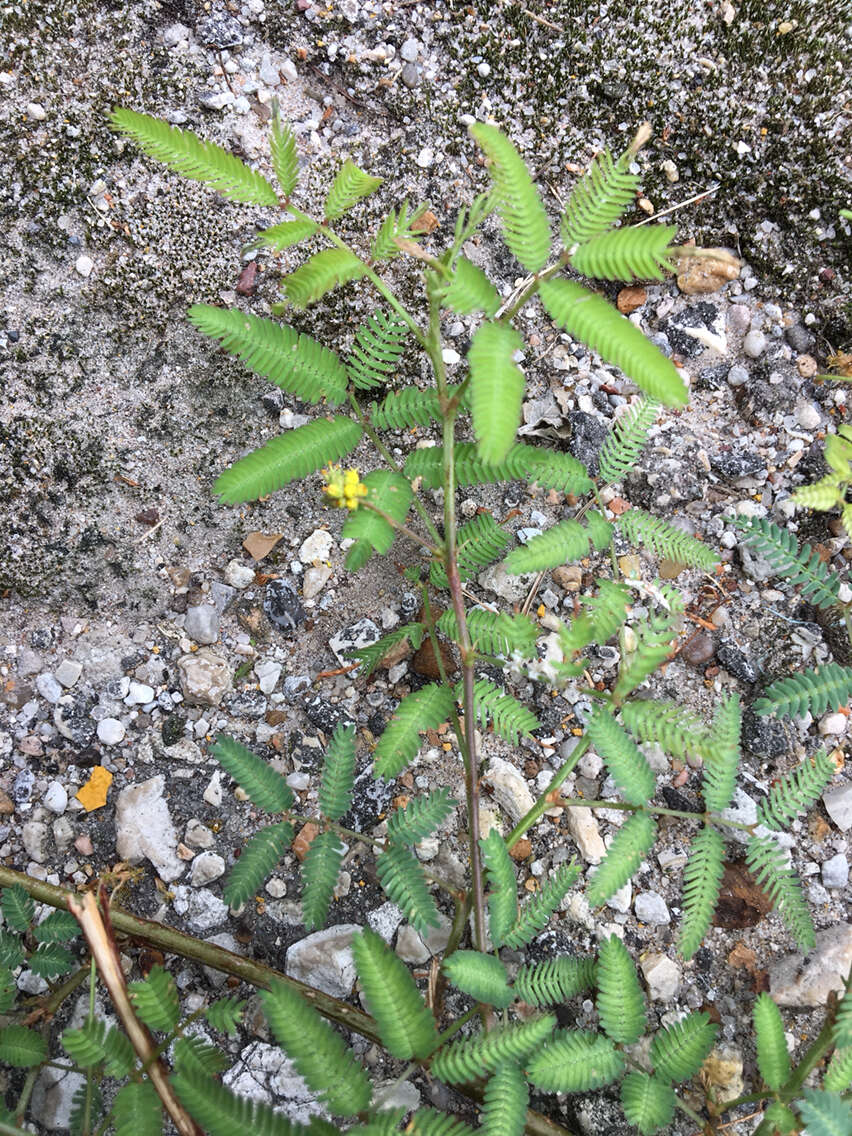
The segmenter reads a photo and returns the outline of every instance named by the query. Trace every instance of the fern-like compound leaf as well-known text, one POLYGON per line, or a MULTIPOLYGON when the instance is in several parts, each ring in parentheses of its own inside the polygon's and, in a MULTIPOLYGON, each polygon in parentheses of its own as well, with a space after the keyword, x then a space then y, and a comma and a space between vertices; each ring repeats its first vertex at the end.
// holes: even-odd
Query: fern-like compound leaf
POLYGON ((645 1003, 635 966, 621 939, 613 935, 601 941, 597 962, 596 979, 598 989, 596 1004, 602 1027, 608 1036, 615 1042, 629 1045, 638 1040, 645 1028, 645 1003))
POLYGON ((687 390, 675 367, 644 334, 606 301, 577 283, 563 279, 553 279, 542 282, 538 288, 541 299, 554 322, 600 355, 603 360, 618 367, 649 397, 669 406, 684 406, 688 400, 687 390))
POLYGON ((442 969, 447 978, 459 989, 477 1001, 501 1009, 507 1008, 514 999, 514 994, 509 985, 505 968, 497 957, 473 950, 455 950, 443 963, 442 969))
POLYGON ((33 930, 33 936, 36 942, 54 943, 67 941, 80 934, 80 927, 77 921, 71 913, 67 911, 56 910, 47 915, 33 930))
POLYGON ((388 838, 394 842, 411 846, 419 843, 438 829, 452 813, 459 803, 450 796, 446 787, 429 792, 425 797, 414 798, 402 808, 396 809, 389 817, 387 823, 388 838))
POLYGON ((129 984, 128 991, 137 1016, 152 1029, 167 1032, 173 1029, 180 1018, 180 1007, 177 987, 172 976, 158 963, 151 970, 146 978, 129 984))
POLYGON ((722 837, 716 829, 706 826, 693 837, 683 877, 683 912, 679 940, 679 949, 684 959, 691 959, 698 949, 710 925, 718 900, 723 873, 724 845, 722 837))
POLYGON ((795 1102, 801 1121, 805 1122, 807 1136, 847 1136, 852 1130, 852 1105, 838 1093, 806 1088, 803 1092, 803 1098, 795 1102))
POLYGON ((636 1127, 643 1136, 653 1136, 671 1122, 674 1114, 676 1100, 674 1091, 669 1084, 643 1072, 633 1071, 625 1076, 621 1084, 620 1094, 623 1111, 628 1122, 636 1127))
POLYGON ((125 1034, 101 1021, 91 1019, 78 1029, 66 1029, 61 1036, 61 1044, 75 1063, 82 1068, 87 1069, 104 1061, 106 1075, 114 1077, 127 1076, 135 1065, 135 1056, 131 1043, 125 1034))
POLYGON ((464 1122, 445 1113, 429 1108, 421 1108, 412 1114, 406 1132, 407 1136, 476 1136, 474 1130, 464 1122))
MULTIPOLYGON (((494 731, 515 746, 522 735, 529 735, 541 724, 531 711, 488 679, 482 678, 475 681, 473 693, 473 707, 476 717, 483 727, 489 724, 493 725, 494 731)), ((455 687, 455 696, 460 702, 463 697, 463 683, 461 682, 455 687)))
POLYGON ((46 979, 53 978, 71 971, 74 965, 74 956, 64 947, 56 943, 41 943, 30 957, 28 963, 31 970, 36 974, 46 979))
POLYGON ((405 845, 391 843, 376 858, 376 870, 379 881, 387 897, 400 908, 411 925, 422 934, 428 934, 430 928, 440 927, 439 914, 421 865, 415 854, 405 845))
POLYGON ((625 801, 637 805, 643 805, 649 802, 654 795, 656 783, 654 774, 643 753, 629 735, 603 706, 596 706, 586 725, 586 731, 596 752, 603 758, 625 801))
POLYGON ((667 607, 661 606, 659 611, 651 611, 645 621, 635 626, 636 648, 632 655, 623 658, 613 692, 616 702, 620 702, 635 689, 667 659, 681 623, 684 607, 682 597, 672 588, 664 585, 660 591, 667 607))
POLYGON ((47 1059, 47 1041, 39 1032, 22 1025, 10 1025, 0 1029, 0 1063, 19 1068, 27 1068, 38 1065, 47 1059))
POLYGON ((544 489, 554 489, 565 494, 578 496, 590 491, 593 484, 584 465, 569 454, 557 452, 545 447, 521 445, 521 458, 529 464, 529 471, 525 478, 544 489))
POLYGON ((350 651, 347 655, 358 660, 362 668, 362 677, 367 678, 379 667, 382 661, 393 648, 407 639, 411 646, 416 650, 421 644, 425 628, 419 623, 410 623, 397 628, 374 643, 362 648, 350 651))
POLYGON ((688 1014, 684 1019, 655 1033, 651 1045, 650 1054, 655 1073, 659 1077, 677 1083, 685 1082, 696 1074, 713 1047, 718 1029, 717 1025, 711 1021, 708 1013, 703 1011, 688 1014))
POLYGON ((220 734, 210 751, 219 763, 244 790, 253 804, 271 814, 284 812, 290 808, 294 801, 293 791, 287 784, 285 778, 267 763, 233 738, 220 734))
POLYGON ((181 1071, 191 1068, 203 1074, 215 1075, 221 1072, 228 1064, 228 1058, 219 1048, 206 1042, 199 1036, 177 1038, 174 1043, 173 1052, 173 1063, 176 1070, 181 1071))
POLYGON ((399 255, 401 251, 397 239, 409 239, 416 235, 416 225, 429 207, 428 202, 418 206, 413 213, 409 213, 409 207, 407 199, 402 205, 390 211, 380 227, 371 245, 370 256, 373 261, 390 260, 399 255))
POLYGON ((20 937, 0 928, 0 965, 13 969, 20 965, 26 957, 26 952, 20 937))
MULTIPOLYGON (((496 613, 482 609, 474 608, 467 613, 468 630, 473 644, 482 654, 510 656, 515 653, 526 659, 535 657, 536 651, 535 645, 538 633, 536 626, 529 617, 522 615, 510 615, 504 612, 496 613)), ((458 629, 455 614, 452 608, 448 608, 437 621, 437 627, 445 635, 454 640, 458 640, 458 629)))
MULTIPOLYGON (((471 578, 478 571, 501 558, 511 540, 509 534, 499 526, 490 513, 484 511, 459 528, 457 535, 457 559, 460 579, 464 581, 471 578)), ((430 565, 430 579, 435 587, 448 587, 444 565, 434 558, 430 565)))
POLYGON ((561 956, 544 961, 521 966, 516 975, 513 986, 516 997, 531 1005, 543 1007, 556 1005, 581 992, 592 988, 595 982, 596 962, 591 956, 576 957, 561 956))
POLYGON ((308 930, 316 930, 324 926, 338 879, 344 853, 344 847, 338 834, 329 831, 316 834, 311 842, 304 857, 302 868, 303 890, 301 907, 303 923, 308 930))
POLYGON ((495 127, 484 123, 475 123, 468 129, 487 157, 494 186, 494 198, 503 223, 505 243, 518 261, 530 272, 536 272, 545 265, 550 251, 551 236, 548 218, 526 166, 511 141, 495 127))
POLYGON ((267 248, 274 252, 280 252, 302 242, 317 231, 316 223, 306 218, 287 221, 269 227, 259 232, 255 238, 247 245, 245 251, 263 248, 267 248))
POLYGON ((365 324, 359 327, 346 365, 350 380, 357 389, 368 390, 385 384, 395 375, 404 350, 408 332, 407 326, 392 315, 377 311, 365 324))
POLYGON ((344 726, 340 724, 335 728, 325 753, 318 799, 321 813, 331 821, 339 821, 351 807, 356 763, 354 733, 354 726, 344 726))
POLYGON ((293 272, 283 277, 282 283, 288 301, 301 310, 319 300, 336 287, 363 277, 367 271, 367 265, 347 249, 333 248, 314 253, 306 262, 293 272))
POLYGON ((407 967, 374 931, 367 928, 353 938, 352 949, 357 971, 369 1010, 376 1021, 383 1045, 393 1056, 401 1060, 424 1059, 432 1053, 438 1043, 438 1035, 433 1015, 424 1002, 407 967))
POLYGON ((400 703, 384 731, 374 752, 374 776, 392 780, 414 758, 420 746, 420 732, 440 725, 452 712, 454 705, 452 693, 443 685, 432 683, 406 696, 400 703))
POLYGON ((35 910, 33 901, 23 887, 19 884, 15 884, 9 887, 3 888, 0 894, 0 908, 7 928, 13 931, 22 932, 26 930, 34 918, 35 910))
POLYGON ((852 1046, 852 989, 847 989, 840 1001, 836 1013, 832 1036, 833 1045, 841 1048, 852 1046))
POLYGON ((794 871, 787 865, 785 852, 771 837, 751 836, 748 840, 746 851, 746 864, 758 883, 772 900, 788 929, 796 940, 801 950, 806 953, 815 946, 815 933, 813 923, 802 890, 800 882, 794 871))
POLYGON ((423 390, 414 386, 408 386, 388 394, 381 403, 372 403, 369 413, 373 426, 380 430, 402 430, 409 429, 417 425, 428 426, 431 422, 440 420, 440 406, 438 394, 436 389, 423 390))
POLYGON ((162 1136, 162 1106, 158 1095, 151 1081, 146 1080, 141 1082, 130 1082, 121 1088, 113 1101, 112 1114, 115 1136, 162 1136))
POLYGON ((835 770, 833 762, 822 749, 787 774, 771 788, 768 797, 759 803, 757 815, 758 823, 777 831, 785 831, 799 813, 808 809, 820 796, 833 777, 835 770))
POLYGON ((558 523, 546 531, 534 537, 525 545, 513 550, 505 560, 506 571, 512 574, 521 574, 549 569, 584 557, 589 552, 589 536, 587 530, 575 520, 569 519, 558 523))
POLYGON ((660 518, 653 516, 636 507, 630 509, 619 517, 619 529, 632 544, 649 548, 659 557, 666 558, 686 566, 711 571, 719 563, 719 559, 706 545, 660 518))
POLYGON ((370 1082, 364 1069, 355 1059, 343 1039, 293 987, 280 981, 274 981, 268 990, 259 991, 258 995, 273 1034, 309 1087, 320 1095, 332 1113, 341 1116, 350 1116, 366 1109, 372 1094, 370 1082))
POLYGON ((339 416, 332 419, 320 418, 280 435, 238 461, 216 479, 213 490, 224 504, 234 504, 259 499, 272 493, 296 479, 308 476, 327 464, 337 461, 357 445, 362 433, 361 427, 349 417, 339 416))
POLYGON ((0 1014, 7 1014, 13 1007, 17 999, 18 991, 15 975, 9 967, 4 965, 0 965, 0 1014))
POLYGON ((234 996, 229 996, 217 1000, 205 1008, 204 1015, 207 1021, 212 1028, 232 1037, 236 1036, 238 1029, 243 1017, 247 1003, 234 996))
POLYGON ((288 123, 282 122, 277 100, 273 100, 272 109, 270 144, 272 164, 277 180, 285 199, 289 199, 298 183, 299 172, 295 138, 292 129, 288 123))
POLYGON ((599 471, 601 479, 608 485, 622 480, 626 474, 634 469, 647 441, 649 430, 656 420, 659 413, 659 403, 652 399, 642 398, 618 419, 604 440, 599 456, 599 471))
POLYGON ((529 943, 545 926, 579 876, 580 872, 579 865, 573 862, 560 865, 548 879, 539 892, 533 895, 522 907, 517 920, 504 937, 504 944, 513 949, 520 949, 529 943))
MULTIPOLYGON (((568 454, 557 453, 548 449, 520 443, 513 445, 500 464, 490 465, 482 461, 474 443, 461 443, 456 446, 456 484, 461 487, 515 480, 525 480, 536 483, 542 487, 579 495, 591 489, 592 483, 583 465, 568 454)), ((438 488, 442 485, 443 467, 442 451, 437 446, 413 451, 406 460, 405 471, 410 478, 421 477, 424 488, 438 488)))
POLYGON ((597 579, 597 595, 587 597, 582 604, 591 622, 589 642, 594 642, 603 645, 622 627, 626 619, 630 598, 630 591, 625 585, 606 579, 597 579))
POLYGON ((614 529, 612 523, 606 520, 598 510, 593 509, 588 511, 585 517, 586 525, 592 546, 597 551, 602 551, 609 547, 612 541, 614 529))
POLYGON ((335 405, 345 399, 347 380, 345 368, 336 354, 310 337, 275 321, 261 318, 233 309, 227 310, 199 303, 187 311, 188 320, 202 333, 219 341, 224 350, 241 359, 250 370, 267 378, 282 389, 305 401, 316 403, 324 399, 335 405))
POLYGON ((601 905, 623 886, 638 869, 643 859, 652 846, 656 835, 656 823, 649 814, 639 810, 619 830, 605 856, 598 867, 587 889, 587 900, 592 907, 601 905))
POLYGON ((479 457, 484 464, 495 465, 503 461, 511 448, 520 422, 525 379, 524 374, 513 360, 513 356, 523 345, 519 334, 508 325, 500 322, 485 322, 476 331, 468 353, 470 369, 470 399, 473 427, 477 440, 479 457))
POLYGON ((674 269, 671 243, 676 232, 676 226, 657 225, 613 230, 594 238, 577 249, 570 259, 571 266, 585 276, 591 278, 624 281, 651 279, 661 280, 674 269))
POLYGON ((740 740, 742 713, 738 694, 732 694, 717 704, 714 714, 712 730, 712 749, 704 754, 702 792, 707 810, 719 813, 730 806, 736 783, 736 775, 740 759, 740 740))
POLYGON ((201 140, 192 132, 173 127, 156 118, 124 108, 116 108, 110 117, 113 128, 132 139, 143 152, 186 178, 202 182, 234 201, 263 206, 277 206, 279 202, 275 189, 263 176, 245 165, 237 158, 214 143, 201 140))
POLYGON ((520 1066, 515 1062, 506 1062, 497 1066, 486 1085, 483 1096, 483 1107, 481 1115, 481 1136, 523 1136, 529 1099, 528 1086, 520 1066))
POLYGON ((806 543, 800 549, 794 535, 765 518, 737 518, 735 522, 743 532, 745 540, 751 545, 774 567, 777 574, 784 577, 794 586, 801 586, 803 598, 825 610, 837 604, 841 579, 826 566, 815 551, 806 543))
POLYGON ((368 491, 366 499, 356 510, 349 513, 342 530, 342 537, 356 541, 347 554, 346 566, 351 572, 362 566, 373 550, 382 555, 389 551, 395 536, 395 530, 391 523, 369 506, 373 505, 398 523, 403 523, 411 504, 413 494, 410 482, 403 475, 390 470, 377 470, 366 475, 362 480, 368 491))
POLYGON ((639 177, 629 172, 631 157, 627 152, 614 161, 609 150, 605 150, 594 161, 572 191, 560 227, 563 244, 569 250, 593 240, 611 228, 627 207, 635 201, 639 177))
POLYGON ((790 1058, 785 1039, 784 1025, 777 1005, 768 994, 763 993, 758 996, 753 1008, 753 1019, 756 1041, 758 1068, 765 1084, 772 1090, 779 1090, 787 1081, 791 1072, 790 1058))
MULTIPOLYGON (((371 1109, 367 1114, 369 1118, 367 1122, 347 1129, 348 1136, 397 1136, 399 1126, 407 1110, 403 1108, 382 1108, 379 1113, 371 1109)), ((323 1130, 316 1131, 316 1136, 325 1136, 323 1130)), ((336 1136, 336 1131, 329 1132, 327 1136, 336 1136)), ((314 1126, 317 1118, 313 1117, 311 1122, 314 1126)), ((314 1136, 314 1130, 312 1126, 310 1136, 314 1136)))
POLYGON ((486 837, 480 840, 480 848, 487 889, 487 899, 489 914, 489 931, 492 942, 497 949, 502 946, 518 921, 517 885, 511 860, 504 841, 497 830, 492 828, 486 837))
POLYGON ((324 208, 324 218, 329 221, 338 219, 361 199, 373 193, 382 183, 382 178, 370 176, 356 166, 351 160, 347 159, 339 170, 329 191, 324 208))
POLYGON ((293 839, 293 826, 289 823, 277 823, 260 830, 245 843, 240 856, 229 873, 223 894, 225 901, 230 905, 238 907, 247 902, 257 893, 274 869, 293 839))
POLYGON ((497 1027, 488 1033, 451 1041, 442 1047, 431 1063, 431 1071, 438 1078, 450 1084, 466 1083, 491 1072, 499 1065, 507 1061, 523 1061, 531 1054, 548 1050, 556 1019, 554 1015, 548 1015, 523 1022, 497 1027))
POLYGON ((500 306, 500 298, 495 289, 483 271, 462 255, 455 262, 452 279, 441 291, 441 305, 463 315, 481 311, 490 317, 494 315, 500 306))
POLYGON ((712 735, 698 717, 677 703, 651 699, 645 700, 636 699, 625 703, 622 707, 622 721, 640 742, 656 743, 666 753, 672 757, 683 758, 693 754, 705 758, 712 750, 712 735))
POLYGON ((234 1094, 219 1081, 194 1069, 185 1069, 173 1075, 171 1082, 182 1104, 201 1127, 207 1136, 233 1136, 238 1133, 254 1136, 309 1136, 310 1130, 303 1125, 292 1122, 284 1115, 275 1111, 267 1104, 234 1094))
POLYGON ((829 1091, 841 1093, 846 1092, 852 1084, 852 1046, 836 1049, 825 1072, 823 1079, 823 1087, 829 1091))
POLYGON ((547 1045, 537 1050, 526 1065, 527 1078, 538 1088, 544 1091, 570 1093, 583 1092, 602 1087, 615 1081, 623 1071, 625 1060, 608 1037, 588 1031, 558 1030, 547 1045))
POLYGON ((852 668, 834 663, 827 663, 817 668, 774 681, 755 702, 752 709, 759 715, 776 714, 794 717, 801 717, 808 713, 818 717, 829 709, 836 709, 846 705, 852 696, 852 668))
POLYGON ((104 1113, 104 1104, 102 1094, 96 1082, 90 1077, 84 1082, 79 1084, 72 1097, 71 1108, 68 1119, 68 1129, 70 1136, 86 1136, 97 1129, 104 1113))

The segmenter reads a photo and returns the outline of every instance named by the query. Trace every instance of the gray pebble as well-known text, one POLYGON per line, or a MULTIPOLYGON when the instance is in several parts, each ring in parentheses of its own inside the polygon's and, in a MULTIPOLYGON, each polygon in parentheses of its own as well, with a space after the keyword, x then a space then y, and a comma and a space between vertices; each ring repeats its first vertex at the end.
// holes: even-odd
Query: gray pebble
POLYGON ((125 725, 119 720, 111 717, 107 717, 99 721, 97 727, 97 735, 100 741, 106 745, 117 745, 124 739, 126 732, 125 725))
POLYGON ((409 37, 403 44, 400 50, 400 55, 404 62, 411 63, 416 62, 420 52, 420 43, 415 39, 409 37))
POLYGON ((82 673, 82 665, 78 662, 65 659, 56 670, 55 676, 59 683, 66 688, 72 687, 77 681, 82 673))
POLYGON ((748 356, 755 359, 759 357, 765 349, 766 345, 766 337, 762 331, 756 330, 751 330, 745 337, 743 344, 743 351, 748 356))
POLYGON ((406 63, 403 68, 400 76, 402 84, 409 89, 414 89, 418 87, 421 81, 421 72, 419 67, 413 63, 406 63))
POLYGON ((671 918, 669 910, 662 896, 654 891, 648 891, 637 894, 634 903, 634 911, 637 919, 644 923, 651 925, 659 925, 668 924, 671 918))
POLYGON ((814 336, 801 324, 796 323, 786 329, 785 336, 787 343, 798 353, 805 353, 809 351, 814 342, 814 336))
POLYGON ((190 881, 193 887, 202 887, 223 875, 226 867, 224 859, 219 855, 210 851, 200 853, 192 862, 190 881))
POLYGON ((26 853, 30 858, 38 863, 46 863, 49 854, 48 850, 49 832, 47 825, 40 821, 29 821, 22 826, 22 840, 26 853))
POLYGON ((57 680, 54 675, 48 672, 45 672, 37 676, 35 683, 36 689, 40 695, 52 704, 56 704, 63 695, 63 688, 57 680))
POLYGON ((829 816, 841 831, 846 831, 852 827, 852 782, 847 781, 825 792, 822 799, 829 816))
POLYGON ((185 626, 186 634, 196 642, 203 644, 211 644, 217 641, 219 633, 219 616, 215 607, 209 604, 202 604, 188 607, 186 615, 185 626))
POLYGON ((826 888, 844 888, 848 882, 849 876, 849 866, 846 855, 839 853, 822 864, 822 882, 826 888))
POLYGON ((728 384, 732 387, 739 387, 744 385, 748 382, 749 376, 748 370, 744 367, 736 365, 730 368, 728 372, 727 379, 728 384))

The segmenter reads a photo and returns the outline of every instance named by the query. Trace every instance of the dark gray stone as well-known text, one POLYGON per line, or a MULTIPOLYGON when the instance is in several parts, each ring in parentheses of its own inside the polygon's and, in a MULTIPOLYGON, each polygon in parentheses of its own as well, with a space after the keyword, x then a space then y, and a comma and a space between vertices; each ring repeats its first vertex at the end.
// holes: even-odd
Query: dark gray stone
POLYGON ((802 324, 796 323, 787 328, 785 332, 785 337, 788 344, 798 353, 805 353, 809 351, 813 345, 815 340, 813 334, 806 329, 802 324))
POLYGON ((743 450, 716 454, 710 457, 711 468, 721 476, 733 480, 746 476, 751 476, 758 472, 766 470, 766 464, 759 454, 743 450))
POLYGON ((286 633, 295 631, 306 619, 306 613, 292 584, 282 578, 267 582, 263 603, 263 609, 270 623, 278 629, 286 633))
POLYGON ((784 724, 776 718, 758 716, 748 709, 742 719, 741 740, 745 749, 755 756, 769 760, 776 760, 786 755, 790 749, 790 741, 784 724))
POLYGON ((597 417, 583 411, 572 411, 567 416, 571 429, 571 436, 569 447, 571 454, 585 466, 590 475, 596 475, 599 467, 599 453, 602 445, 609 432, 607 426, 597 417))
POLYGON ((204 44, 222 50, 241 45, 243 41, 243 30, 238 20, 232 16, 223 14, 208 17, 200 21, 197 27, 197 33, 199 41, 204 44))
POLYGON ((95 702, 86 691, 73 696, 68 695, 61 698, 54 711, 54 723, 61 734, 75 745, 82 748, 88 745, 93 741, 96 731, 96 722, 89 716, 95 702))
POLYGON ((258 690, 247 690, 234 693, 225 699, 223 705, 227 712, 237 717, 262 719, 267 709, 267 700, 264 694, 258 690))
POLYGON ((719 330, 716 326, 719 314, 717 308, 711 303, 704 301, 688 307, 665 322, 662 326, 675 352, 686 358, 694 358, 700 355, 706 350, 706 346, 693 336, 688 334, 684 329, 702 327, 715 333, 719 330))
POLYGON ((723 643, 716 651, 717 662, 722 666, 734 677, 744 682, 753 683, 757 681, 761 674, 759 665, 740 648, 732 643, 723 643))
POLYGON ((324 695, 316 695, 305 703, 304 709, 309 720, 314 726, 327 734, 331 734, 340 723, 346 727, 355 724, 345 707, 329 703, 324 695))

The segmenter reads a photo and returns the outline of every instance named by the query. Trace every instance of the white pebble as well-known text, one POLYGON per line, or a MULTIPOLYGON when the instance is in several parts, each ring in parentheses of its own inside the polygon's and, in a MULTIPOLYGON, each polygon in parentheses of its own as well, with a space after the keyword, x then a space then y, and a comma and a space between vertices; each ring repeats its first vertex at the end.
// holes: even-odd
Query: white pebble
POLYGON ((97 729, 97 735, 100 741, 106 745, 118 745, 124 738, 126 733, 126 729, 123 723, 118 719, 107 717, 98 722, 97 729))
POLYGON ((804 429, 813 431, 821 425, 821 417, 819 412, 813 404, 808 402, 802 402, 798 408, 797 413, 797 420, 799 425, 804 429))
POLYGON ((481 62, 477 67, 477 72, 481 78, 487 78, 491 72, 491 68, 489 64, 485 62, 481 62))
POLYGON ((433 165, 435 156, 433 150, 429 147, 423 147, 417 157, 416 162, 419 167, 425 169, 430 167, 433 165))
POLYGON ((64 813, 68 802, 68 795, 66 790, 60 782, 54 780, 48 786, 42 798, 42 804, 51 812, 57 815, 64 813))
POLYGON ((848 720, 846 716, 840 713, 829 713, 822 718, 819 723, 819 733, 823 736, 836 736, 844 734, 848 720))
POLYGON ((39 121, 44 121, 47 116, 45 109, 40 103, 32 102, 27 105, 27 113, 32 120, 39 121))
POLYGON ((126 705, 132 705, 137 704, 144 705, 154 700, 155 693, 152 687, 146 684, 131 681, 129 688, 128 694, 124 701, 126 705))
POLYGON ((90 276, 94 268, 94 262, 88 255, 82 255, 75 261, 75 266, 77 273, 86 279, 90 276))

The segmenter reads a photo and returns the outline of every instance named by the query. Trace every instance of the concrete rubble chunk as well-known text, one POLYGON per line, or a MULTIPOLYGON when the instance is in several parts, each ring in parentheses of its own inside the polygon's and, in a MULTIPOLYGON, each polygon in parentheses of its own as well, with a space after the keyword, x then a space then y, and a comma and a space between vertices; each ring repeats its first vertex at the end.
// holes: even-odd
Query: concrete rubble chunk
POLYGON ((852 924, 842 923, 817 933, 815 948, 807 957, 794 953, 782 958, 769 967, 770 994, 778 1005, 784 1007, 824 1007, 831 991, 839 993, 844 989, 844 982, 852 964, 852 924))
POLYGON ((491 786, 495 800, 515 824, 534 806, 534 799, 525 779, 519 771, 510 763, 499 758, 491 758, 483 778, 485 784, 491 786))
POLYGON ((677 964, 663 954, 655 953, 646 956, 641 963, 642 972, 648 987, 649 997, 653 1000, 665 1002, 671 1002, 676 998, 679 992, 681 983, 681 973, 677 964))
POLYGON ((163 881, 168 883, 178 878, 185 871, 185 865, 175 856, 178 840, 164 796, 165 776, 159 775, 146 781, 128 786, 119 793, 116 799, 116 847, 119 858, 131 864, 137 864, 147 857, 163 881))
POLYGON ((829 816, 841 831, 847 831, 852 825, 852 782, 844 782, 843 784, 828 790, 824 793, 822 799, 829 816))
POLYGON ((351 948, 352 938, 363 929, 356 924, 341 924, 312 934, 292 945, 286 952, 285 971, 289 976, 310 984, 330 995, 340 998, 349 997, 357 975, 351 948))
POLYGON ((596 864, 602 860, 606 853, 606 847, 600 834, 598 823, 591 809, 583 807, 576 807, 567 810, 566 822, 570 835, 576 843, 581 855, 587 863, 596 864))
POLYGON ((232 677, 231 669, 226 660, 207 647, 203 647, 196 652, 181 656, 178 661, 178 666, 181 676, 181 688, 186 700, 191 703, 218 706, 226 692, 231 689, 232 677))

